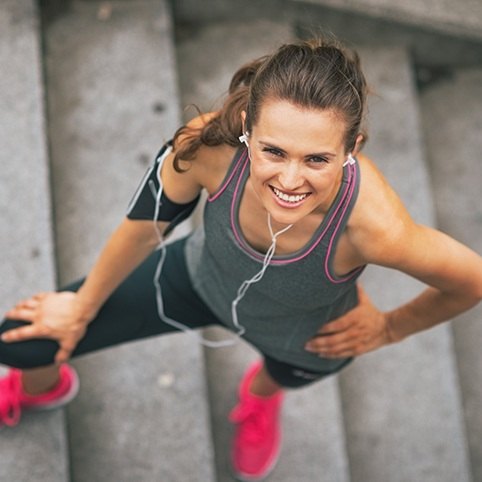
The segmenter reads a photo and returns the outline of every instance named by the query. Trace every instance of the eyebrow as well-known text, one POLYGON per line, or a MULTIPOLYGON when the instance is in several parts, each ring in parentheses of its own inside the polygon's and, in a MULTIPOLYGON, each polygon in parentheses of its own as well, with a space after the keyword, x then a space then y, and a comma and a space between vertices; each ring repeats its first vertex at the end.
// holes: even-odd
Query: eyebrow
MULTIPOLYGON (((314 157, 336 157, 336 154, 331 152, 319 152, 317 153, 313 153, 307 154, 304 156, 305 158, 314 157)), ((287 154, 285 150, 279 147, 274 144, 266 142, 260 140, 257 142, 263 146, 267 147, 274 148, 285 154, 287 154)))

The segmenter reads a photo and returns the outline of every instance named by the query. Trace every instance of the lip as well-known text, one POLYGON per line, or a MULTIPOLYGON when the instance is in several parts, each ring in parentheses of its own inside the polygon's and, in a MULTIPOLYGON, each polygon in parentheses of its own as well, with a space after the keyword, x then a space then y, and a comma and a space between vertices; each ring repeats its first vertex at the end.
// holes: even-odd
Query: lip
POLYGON ((298 193, 290 192, 277 188, 276 189, 290 196, 291 195, 295 196, 298 195, 302 195, 306 194, 306 197, 297 202, 293 202, 285 201, 280 198, 275 194, 274 190, 275 186, 269 185, 270 190, 273 197, 277 204, 284 208, 292 208, 290 209, 296 208, 302 205, 310 196, 311 192, 298 193))

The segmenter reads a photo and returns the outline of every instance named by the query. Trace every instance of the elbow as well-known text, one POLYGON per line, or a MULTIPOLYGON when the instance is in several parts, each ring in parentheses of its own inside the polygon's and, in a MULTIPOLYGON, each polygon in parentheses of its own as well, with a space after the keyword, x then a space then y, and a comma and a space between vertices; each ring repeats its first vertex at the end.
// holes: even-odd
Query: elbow
POLYGON ((481 302, 482 300, 482 284, 480 284, 477 293, 475 295, 475 304, 477 304, 481 302))
POLYGON ((471 305, 474 306, 478 304, 482 301, 482 280, 481 280, 474 284, 474 285, 471 290, 467 290, 467 295, 471 302, 471 305))

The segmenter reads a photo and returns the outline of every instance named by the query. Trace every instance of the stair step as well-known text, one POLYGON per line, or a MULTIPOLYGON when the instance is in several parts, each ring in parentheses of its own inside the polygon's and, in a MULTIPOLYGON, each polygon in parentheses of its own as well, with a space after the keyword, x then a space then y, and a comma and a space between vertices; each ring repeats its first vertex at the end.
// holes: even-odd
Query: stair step
POLYGON ((437 0, 421 2, 414 0, 403 2, 391 0, 293 0, 300 4, 311 4, 336 8, 342 11, 357 12, 377 18, 391 20, 409 25, 419 26, 431 31, 447 33, 467 38, 482 39, 482 3, 474 0, 460 0, 456 2, 449 0, 437 0))
MULTIPOLYGON (((0 239, 0 251, 2 255, 2 282, 0 286, 0 308, 3 313, 21 299, 42 290, 55 288, 55 278, 46 137, 44 111, 44 95, 40 54, 40 29, 35 2, 31 0, 5 0, 0 3, 0 63, 3 67, 0 79, 0 142, 2 146, 2 157, 0 175, 0 214, 3 233, 0 239)), ((49 413, 24 414, 20 425, 13 429, 5 428, 0 432, 0 480, 13 481, 66 482, 68 474, 68 453, 63 410, 49 413)), ((2 376, 7 369, 1 368, 2 376)))
MULTIPOLYGON (((165 1, 123 1, 114 2, 71 2, 68 12, 49 24, 46 34, 49 129, 51 145, 59 263, 62 283, 70 281, 87 271, 108 235, 123 218, 128 203, 147 166, 165 140, 170 138, 180 122, 175 64, 173 54, 170 14, 165 1)), ((207 482, 214 480, 211 443, 202 351, 193 338, 177 335, 133 343, 74 360, 81 377, 81 392, 68 411, 73 481, 149 481, 153 480, 207 482)))
MULTIPOLYGON (((480 28, 482 3, 475 4, 473 0, 463 0, 455 4, 449 0, 434 0, 430 2, 417 2, 417 9, 412 9, 413 1, 408 4, 399 1, 392 9, 388 0, 266 0, 259 2, 252 0, 245 0, 242 5, 242 20, 249 21, 264 19, 289 22, 296 25, 297 33, 304 38, 322 34, 328 35, 332 34, 349 45, 362 45, 407 46, 410 51, 417 66, 425 69, 421 73, 423 78, 433 74, 425 68, 434 69, 436 75, 445 72, 447 66, 482 66, 482 29, 480 28), (432 10, 436 10, 446 21, 432 22, 432 10), (465 26, 465 22, 480 25, 470 29, 465 26), (465 15, 463 11, 474 11, 474 16, 465 15), (450 8, 445 8, 450 1, 450 8), (407 9, 408 15, 402 14, 407 9), (425 15, 422 22, 421 13, 425 15)), ((235 18, 239 18, 240 5, 238 0, 205 0, 201 2, 194 0, 176 0, 172 5, 176 23, 181 25, 185 24, 193 26, 208 25, 214 22, 230 21, 235 18)))
MULTIPOLYGON (((425 136, 437 211, 438 222, 441 229, 471 247, 482 254, 482 207, 480 201, 482 178, 482 166, 480 162, 480 154, 482 150, 482 139, 480 135, 482 124, 482 68, 458 71, 452 78, 427 88, 423 92, 421 98, 425 136)), ((482 406, 482 388, 481 377, 482 357, 480 349, 482 342, 482 306, 481 305, 457 318, 453 326, 454 337, 462 395, 465 411, 465 420, 472 465, 473 481, 482 480, 482 421, 479 410, 482 406)))
MULTIPOLYGON (((400 482, 404 481, 445 482, 470 480, 459 390, 450 327, 446 324, 410 338, 401 343, 363 356, 341 374, 340 379, 352 478, 352 482, 400 482)), ((416 221, 434 225, 434 217, 428 175, 423 158, 420 120, 408 55, 404 49, 372 48, 361 51, 363 66, 376 96, 372 97, 369 110, 369 142, 365 151, 379 166, 399 194, 416 221)), ((421 290, 421 284, 399 273, 379 268, 370 268, 366 273, 362 282, 375 303, 382 309, 391 309, 408 300, 421 290)))
MULTIPOLYGON (((269 52, 280 44, 293 38, 292 28, 285 23, 265 20, 248 21, 212 22, 191 31, 187 28, 180 31, 177 49, 182 105, 196 104, 205 112, 219 107, 219 100, 225 93, 235 70, 244 63, 269 52)), ((284 414, 284 445, 280 460, 269 480, 284 481, 348 482, 348 464, 344 444, 343 423, 336 380, 332 378, 301 391, 288 393, 284 414)), ((228 412, 236 404, 237 386, 244 370, 257 355, 247 344, 239 339, 234 347, 219 349, 206 349, 206 356, 214 441, 216 449, 217 477, 219 482, 233 481, 229 463, 232 429, 227 420, 228 412)), ((234 338, 223 329, 208 329, 207 337, 211 339, 234 338)))

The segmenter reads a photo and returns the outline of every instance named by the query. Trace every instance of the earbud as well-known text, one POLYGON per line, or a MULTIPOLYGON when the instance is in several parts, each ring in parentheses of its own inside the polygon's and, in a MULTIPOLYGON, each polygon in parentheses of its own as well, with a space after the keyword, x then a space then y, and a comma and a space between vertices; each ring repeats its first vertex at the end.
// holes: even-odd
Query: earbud
POLYGON ((249 148, 248 139, 249 134, 246 132, 247 133, 243 133, 240 137, 239 135, 239 140, 240 142, 246 144, 249 148))
POLYGON ((352 165, 356 163, 356 161, 352 155, 351 153, 350 153, 347 158, 347 159, 343 165, 343 167, 344 167, 349 164, 352 165))

